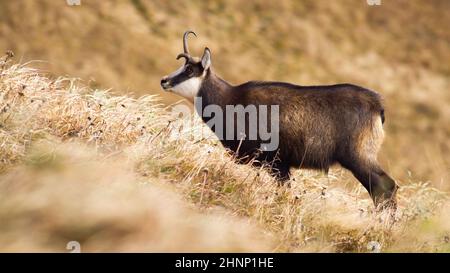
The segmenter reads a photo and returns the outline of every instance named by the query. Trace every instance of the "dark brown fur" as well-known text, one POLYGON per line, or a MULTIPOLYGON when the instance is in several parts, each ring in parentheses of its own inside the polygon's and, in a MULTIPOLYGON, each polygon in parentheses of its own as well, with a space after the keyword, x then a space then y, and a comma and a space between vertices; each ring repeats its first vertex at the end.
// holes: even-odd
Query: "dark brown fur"
MULTIPOLYGON (((384 109, 379 95, 372 91, 352 84, 342 84, 326 86, 301 86, 279 82, 248 82, 234 87, 218 77, 209 68, 198 95, 202 99, 203 107, 212 104, 220 105, 224 111, 226 105, 279 105, 280 115, 280 142, 278 151, 264 152, 259 150, 261 140, 223 140, 222 144, 236 153, 238 158, 244 159, 255 158, 260 162, 268 162, 271 166, 271 172, 282 181, 289 179, 291 167, 317 169, 327 172, 330 166, 337 163, 351 171, 368 191, 376 204, 395 204, 396 183, 381 168, 375 158, 383 138, 381 124, 384 120, 384 109)), ((202 117, 206 123, 209 118, 202 117)))

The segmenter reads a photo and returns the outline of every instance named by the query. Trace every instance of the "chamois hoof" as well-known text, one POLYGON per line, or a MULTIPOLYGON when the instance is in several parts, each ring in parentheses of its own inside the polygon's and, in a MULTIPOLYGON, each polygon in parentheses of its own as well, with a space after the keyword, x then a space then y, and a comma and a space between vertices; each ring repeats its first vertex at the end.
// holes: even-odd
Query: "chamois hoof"
POLYGON ((397 202, 395 196, 394 198, 388 199, 382 200, 384 201, 379 201, 375 203, 376 210, 377 212, 388 211, 388 210, 394 212, 394 214, 397 209, 397 202))
POLYGON ((381 194, 374 198, 374 202, 376 209, 376 211, 380 212, 383 211, 388 211, 386 210, 393 212, 394 215, 397 209, 397 205, 396 194, 398 189, 398 185, 394 184, 394 186, 389 190, 381 194))

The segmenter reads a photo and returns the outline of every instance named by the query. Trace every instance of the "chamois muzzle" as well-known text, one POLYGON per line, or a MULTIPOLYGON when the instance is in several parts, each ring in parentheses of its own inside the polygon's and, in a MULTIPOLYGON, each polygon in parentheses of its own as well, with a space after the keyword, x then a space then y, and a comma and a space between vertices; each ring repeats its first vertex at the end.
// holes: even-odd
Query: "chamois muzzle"
POLYGON ((161 87, 165 90, 166 90, 170 88, 171 88, 170 82, 168 78, 166 77, 165 77, 161 79, 161 87))

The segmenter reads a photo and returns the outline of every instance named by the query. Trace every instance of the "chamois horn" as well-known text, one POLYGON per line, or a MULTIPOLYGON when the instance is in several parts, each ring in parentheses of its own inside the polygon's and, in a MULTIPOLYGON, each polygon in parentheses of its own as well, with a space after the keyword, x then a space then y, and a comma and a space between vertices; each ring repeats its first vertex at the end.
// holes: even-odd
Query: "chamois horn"
POLYGON ((196 33, 192 31, 189 30, 185 32, 183 36, 183 45, 184 53, 188 55, 190 55, 188 47, 187 39, 189 34, 191 33, 195 36, 197 37, 196 33))

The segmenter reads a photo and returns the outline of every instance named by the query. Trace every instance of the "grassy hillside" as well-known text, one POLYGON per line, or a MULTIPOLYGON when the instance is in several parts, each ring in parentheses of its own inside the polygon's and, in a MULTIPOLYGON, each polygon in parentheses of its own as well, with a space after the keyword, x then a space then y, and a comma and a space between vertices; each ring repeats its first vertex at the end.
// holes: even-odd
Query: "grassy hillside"
POLYGON ((26 65, 7 65, 2 68, 0 76, 0 170, 0 190, 3 196, 0 200, 0 251, 64 251, 68 241, 81 242, 82 251, 350 251, 364 252, 370 251, 371 242, 379 242, 382 251, 450 251, 449 234, 450 223, 448 195, 427 184, 411 181, 399 190, 399 210, 392 220, 386 213, 376 213, 366 192, 360 185, 349 180, 342 171, 333 171, 328 178, 314 172, 296 172, 291 188, 277 187, 275 181, 262 169, 256 169, 246 165, 236 165, 215 139, 193 133, 203 127, 201 121, 176 123, 170 113, 157 102, 157 98, 146 96, 136 99, 125 96, 112 96, 101 90, 92 90, 69 78, 51 79, 26 65))
POLYGON ((191 39, 191 50, 199 55, 205 45, 212 49, 213 65, 217 72, 232 83, 238 83, 253 79, 288 81, 304 85, 350 82, 376 90, 385 96, 387 106, 386 141, 381 154, 382 162, 395 178, 406 182, 410 178, 432 183, 441 189, 449 189, 450 161, 450 134, 448 106, 450 102, 450 67, 446 60, 450 60, 450 17, 446 14, 450 7, 450 2, 445 0, 419 1, 384 1, 381 6, 368 6, 365 0, 321 1, 310 0, 298 1, 282 0, 274 2, 248 1, 163 1, 130 0, 83 1, 81 6, 69 6, 63 1, 38 0, 34 1, 19 0, 0 2, 0 50, 12 49, 21 61, 43 60, 35 65, 57 76, 62 75, 82 78, 85 84, 93 88, 113 88, 112 93, 161 94, 163 103, 173 103, 181 98, 161 93, 159 83, 162 76, 175 70, 180 64, 174 58, 182 50, 181 35, 187 29, 194 29, 200 37, 191 39))

